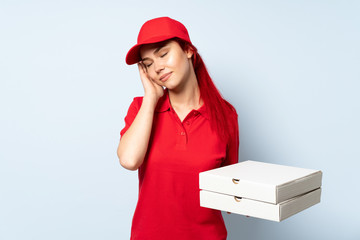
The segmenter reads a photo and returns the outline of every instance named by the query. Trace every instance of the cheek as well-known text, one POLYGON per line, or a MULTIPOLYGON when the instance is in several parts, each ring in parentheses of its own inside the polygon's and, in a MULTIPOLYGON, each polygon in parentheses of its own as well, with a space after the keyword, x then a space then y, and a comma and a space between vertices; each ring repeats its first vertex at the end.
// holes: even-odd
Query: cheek
POLYGON ((166 62, 167 67, 172 68, 176 67, 177 65, 178 60, 176 56, 174 55, 170 55, 172 56, 169 56, 166 62))
POLYGON ((170 56, 167 61, 167 66, 172 69, 176 70, 181 73, 182 72, 187 71, 186 59, 181 55, 179 54, 171 56, 170 56))
POLYGON ((162 83, 159 79, 158 81, 159 76, 154 70, 150 70, 148 73, 149 76, 151 80, 159 85, 163 86, 164 85, 163 82, 162 83))

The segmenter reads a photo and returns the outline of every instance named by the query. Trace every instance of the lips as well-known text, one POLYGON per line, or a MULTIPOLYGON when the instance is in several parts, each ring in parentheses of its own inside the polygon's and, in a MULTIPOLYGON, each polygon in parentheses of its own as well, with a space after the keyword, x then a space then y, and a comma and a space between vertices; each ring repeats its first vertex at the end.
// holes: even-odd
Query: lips
POLYGON ((159 80, 163 82, 165 81, 171 76, 172 72, 164 74, 160 77, 160 79, 159 80))

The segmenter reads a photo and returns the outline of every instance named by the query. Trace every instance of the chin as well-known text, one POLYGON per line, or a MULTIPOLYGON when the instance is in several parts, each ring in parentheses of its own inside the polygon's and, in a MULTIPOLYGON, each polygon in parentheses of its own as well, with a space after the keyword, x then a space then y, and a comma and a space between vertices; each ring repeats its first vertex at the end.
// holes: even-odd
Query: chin
POLYGON ((163 87, 164 86, 168 89, 173 91, 177 91, 175 90, 180 88, 179 87, 182 85, 181 82, 176 81, 176 79, 169 79, 169 80, 163 83, 163 87))
POLYGON ((177 86, 177 85, 171 82, 166 82, 162 85, 165 87, 170 90, 172 90, 176 88, 177 86))

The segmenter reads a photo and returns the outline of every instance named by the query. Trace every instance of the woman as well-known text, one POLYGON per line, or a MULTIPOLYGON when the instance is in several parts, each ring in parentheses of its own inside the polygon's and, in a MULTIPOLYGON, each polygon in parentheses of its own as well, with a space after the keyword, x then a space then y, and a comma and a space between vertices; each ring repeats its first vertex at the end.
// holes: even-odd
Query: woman
POLYGON ((138 64, 138 68, 145 93, 143 97, 135 97, 130 106, 125 121, 125 126, 121 133, 121 138, 117 152, 121 165, 125 168, 131 170, 138 170, 139 184, 139 196, 132 223, 131 234, 131 239, 148 239, 153 240, 164 239, 199 240, 226 239, 227 233, 221 211, 200 207, 199 196, 199 173, 204 171, 238 162, 239 138, 237 116, 235 109, 223 99, 213 83, 197 50, 192 44, 185 26, 176 20, 166 17, 162 17, 149 20, 142 27, 138 36, 138 43, 130 49, 126 57, 127 64, 138 64))

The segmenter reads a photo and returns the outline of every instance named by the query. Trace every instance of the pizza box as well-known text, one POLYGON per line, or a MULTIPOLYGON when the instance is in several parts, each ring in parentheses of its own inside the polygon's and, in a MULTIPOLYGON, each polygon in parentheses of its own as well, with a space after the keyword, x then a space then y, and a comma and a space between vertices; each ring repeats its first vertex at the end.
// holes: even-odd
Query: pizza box
POLYGON ((322 173, 321 171, 288 166, 248 160, 242 162, 206 171, 199 174, 199 188, 204 190, 246 198, 276 204, 315 189, 321 187, 322 173))
POLYGON ((246 161, 219 168, 206 171, 199 174, 200 199, 200 206, 266 219, 276 221, 280 221, 315 204, 320 202, 322 173, 321 171, 281 165, 248 160, 246 161))

